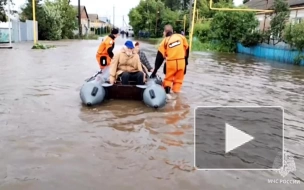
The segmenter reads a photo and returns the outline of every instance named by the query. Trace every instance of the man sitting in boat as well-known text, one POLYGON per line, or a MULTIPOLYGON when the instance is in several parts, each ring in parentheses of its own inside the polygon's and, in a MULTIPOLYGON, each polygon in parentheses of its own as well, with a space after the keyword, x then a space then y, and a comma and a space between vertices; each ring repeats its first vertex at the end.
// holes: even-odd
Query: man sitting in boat
POLYGON ((139 55, 141 63, 145 66, 148 71, 151 72, 153 71, 153 69, 148 60, 145 53, 141 50, 140 51, 139 42, 134 42, 135 50, 139 55))
POLYGON ((130 80, 131 81, 135 81, 137 85, 143 85, 145 80, 144 71, 140 61, 139 55, 134 51, 134 45, 132 41, 126 41, 125 45, 124 46, 120 52, 114 56, 113 60, 111 61, 110 70, 110 83, 113 84, 115 83, 117 79, 120 79, 122 84, 124 85, 128 85, 130 80))

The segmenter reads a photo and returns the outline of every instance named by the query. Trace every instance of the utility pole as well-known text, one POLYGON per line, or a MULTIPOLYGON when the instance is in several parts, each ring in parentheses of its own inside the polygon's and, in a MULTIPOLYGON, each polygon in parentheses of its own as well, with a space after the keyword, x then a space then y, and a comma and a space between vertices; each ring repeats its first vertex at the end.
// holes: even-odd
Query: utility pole
MULTIPOLYGON (((190 33, 191 29, 192 17, 192 13, 193 15, 192 11, 193 7, 192 8, 193 0, 190 0, 189 11, 189 35, 190 33)), ((186 35, 186 31, 184 31, 185 33, 186 35)))
POLYGON ((36 45, 37 41, 37 37, 36 39, 37 34, 36 31, 37 33, 36 28, 37 28, 36 25, 36 1, 32 0, 32 7, 33 21, 33 33, 34 37, 33 35, 34 39, 33 38, 34 42, 34 45, 36 45))
MULTIPOLYGON (((263 33, 265 31, 266 21, 267 17, 267 13, 264 13, 264 18, 263 29, 263 33)), ((268 0, 266 0, 265 10, 266 8, 267 10, 268 4, 268 0)))
MULTIPOLYGON (((11 14, 10 2, 11 3, 10 1, 7 2, 8 6, 8 22, 9 26, 8 24, 9 28, 9 47, 12 47, 12 37, 11 39, 12 33, 11 35, 12 29, 12 25, 10 16, 11 14)), ((35 39, 36 39, 34 35, 34 42, 35 44, 35 39)), ((36 35, 36 33, 34 30, 34 34, 36 35)), ((36 25, 35 21, 34 24, 35 25, 36 25)))
POLYGON ((115 28, 115 6, 113 6, 113 28, 115 28))
POLYGON ((191 28, 189 38, 189 43, 190 41, 189 45, 189 49, 191 52, 193 37, 194 26, 195 20, 195 15, 197 0, 194 0, 194 5, 192 15, 193 13, 192 17, 191 28))
POLYGON ((80 0, 78 0, 78 21, 79 33, 79 37, 80 39, 82 35, 81 20, 81 11, 80 0))

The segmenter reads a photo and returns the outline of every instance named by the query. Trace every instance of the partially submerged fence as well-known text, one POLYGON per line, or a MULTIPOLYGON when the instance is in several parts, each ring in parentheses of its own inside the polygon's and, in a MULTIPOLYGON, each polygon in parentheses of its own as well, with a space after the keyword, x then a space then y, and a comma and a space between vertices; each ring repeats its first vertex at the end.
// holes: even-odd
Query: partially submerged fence
MULTIPOLYGON (((242 44, 238 43, 237 46, 237 52, 240 53, 252 55, 257 57, 264 58, 269 60, 273 60, 281 62, 293 64, 295 59, 299 53, 297 50, 292 49, 288 46, 277 46, 265 44, 260 44, 256 46, 252 47, 244 47, 242 44)), ((300 65, 304 65, 304 60, 302 60, 300 64, 300 65)))

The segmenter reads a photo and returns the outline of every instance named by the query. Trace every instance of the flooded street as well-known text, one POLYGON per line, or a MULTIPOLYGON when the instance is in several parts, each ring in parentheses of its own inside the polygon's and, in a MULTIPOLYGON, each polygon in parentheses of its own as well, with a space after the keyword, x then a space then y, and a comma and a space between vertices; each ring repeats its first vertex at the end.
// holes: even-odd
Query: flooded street
MULTIPOLYGON (((58 48, 47 50, 31 50, 31 43, 15 44, 13 50, 0 50, 0 190, 69 190, 178 190, 256 190, 260 189, 275 190, 291 189, 293 190, 304 189, 304 67, 274 63, 243 55, 206 53, 192 53, 182 92, 176 101, 170 102, 164 109, 156 111, 145 106, 142 102, 122 101, 110 101, 96 108, 87 108, 81 105, 79 90, 85 79, 95 73, 98 69, 95 56, 100 41, 85 41, 69 41, 53 42, 58 48), (273 171, 199 171, 193 169, 194 160, 193 135, 194 110, 195 106, 282 106, 285 110, 285 149, 294 156, 297 170, 284 177, 273 171), (268 179, 300 180, 301 184, 269 184, 268 179)), ((153 66, 156 53, 155 45, 141 44, 153 66)), ((115 51, 119 50, 124 41, 118 38, 115 51)), ((163 76, 161 68, 159 72, 163 76)))

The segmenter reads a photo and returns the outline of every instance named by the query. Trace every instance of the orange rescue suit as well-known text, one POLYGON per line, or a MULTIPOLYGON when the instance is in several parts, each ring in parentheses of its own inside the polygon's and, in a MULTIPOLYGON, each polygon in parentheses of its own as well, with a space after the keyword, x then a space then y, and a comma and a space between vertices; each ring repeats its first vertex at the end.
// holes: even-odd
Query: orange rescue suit
POLYGON ((161 43, 158 50, 158 54, 156 58, 155 65, 155 69, 152 75, 155 74, 161 65, 164 59, 166 60, 164 67, 165 78, 163 84, 164 88, 168 94, 172 86, 172 91, 176 93, 180 92, 182 84, 183 84, 184 76, 186 73, 186 67, 188 64, 189 47, 188 43, 186 39, 183 35, 170 33, 161 43))
POLYGON ((114 47, 114 42, 115 37, 112 35, 108 35, 100 45, 97 52, 96 57, 97 61, 99 65, 100 69, 102 69, 106 66, 110 65, 112 59, 114 55, 112 51, 113 51, 114 47))

